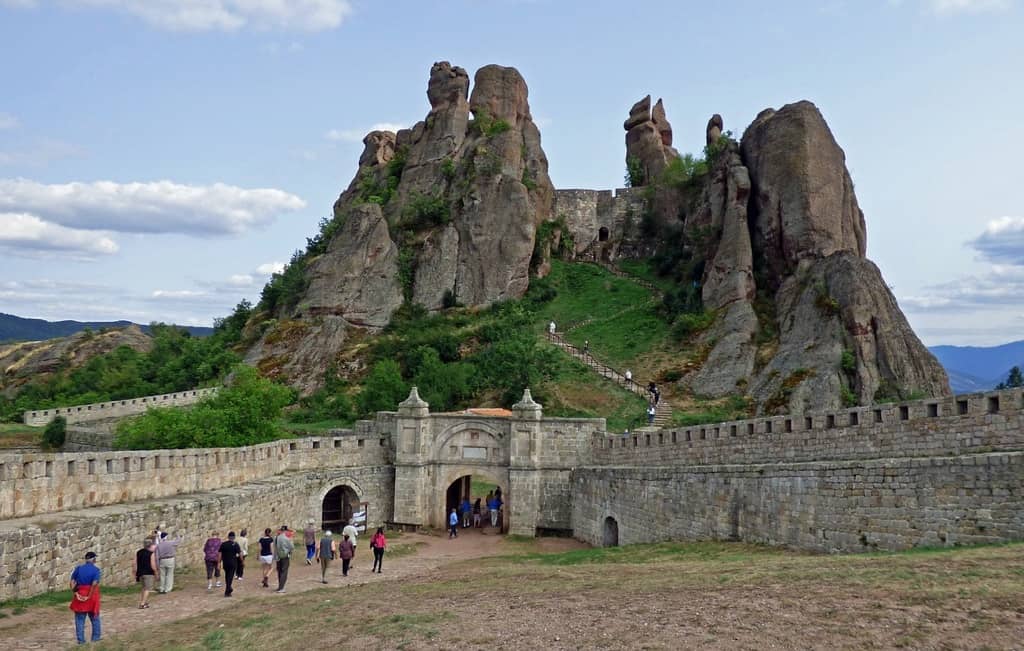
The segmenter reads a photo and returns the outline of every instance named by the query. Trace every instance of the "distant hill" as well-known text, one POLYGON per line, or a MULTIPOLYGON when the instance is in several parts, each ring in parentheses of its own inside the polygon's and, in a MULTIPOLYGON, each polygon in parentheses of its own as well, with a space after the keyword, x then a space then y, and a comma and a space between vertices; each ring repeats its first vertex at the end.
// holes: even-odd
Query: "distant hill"
MULTIPOLYGON (((23 341, 39 341, 69 336, 88 328, 95 330, 106 328, 122 328, 134 324, 126 320, 103 322, 83 322, 71 320, 58 321, 54 322, 41 319, 24 318, 9 314, 0 313, 0 342, 23 341)), ((195 336, 207 336, 213 333, 213 328, 207 327, 181 326, 195 336)), ((138 324, 144 332, 149 333, 149 326, 138 324)))
POLYGON ((958 346, 935 346, 930 349, 947 371, 954 392, 959 393, 984 391, 992 389, 999 383, 1005 380, 1010 369, 1014 366, 1024 367, 1024 340, 990 347, 958 346))

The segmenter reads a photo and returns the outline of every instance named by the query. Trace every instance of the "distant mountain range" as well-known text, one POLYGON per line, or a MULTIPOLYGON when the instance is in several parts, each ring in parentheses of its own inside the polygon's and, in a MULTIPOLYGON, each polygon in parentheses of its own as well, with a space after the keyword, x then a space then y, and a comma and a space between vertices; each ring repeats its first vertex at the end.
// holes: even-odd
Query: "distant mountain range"
POLYGON ((966 393, 990 390, 1006 379, 1010 369, 1014 366, 1024 367, 1024 339, 1002 345, 989 347, 961 346, 935 346, 929 348, 949 374, 951 386, 955 393, 966 393))
MULTIPOLYGON (((105 322, 84 322, 69 320, 52 322, 41 319, 24 318, 0 312, 0 342, 21 341, 38 341, 69 336, 88 328, 95 330, 106 328, 115 328, 126 327, 134 323, 125 320, 105 322)), ((207 327, 181 326, 195 336, 207 336, 213 333, 213 328, 207 327)), ((136 324, 144 331, 148 333, 150 329, 148 325, 136 324)))

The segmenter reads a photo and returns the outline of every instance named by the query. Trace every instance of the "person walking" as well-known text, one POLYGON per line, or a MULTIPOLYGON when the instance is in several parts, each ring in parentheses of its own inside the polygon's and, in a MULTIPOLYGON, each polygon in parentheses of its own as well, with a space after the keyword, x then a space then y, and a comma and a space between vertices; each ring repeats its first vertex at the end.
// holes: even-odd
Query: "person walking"
POLYGON ((228 535, 228 539, 221 544, 219 548, 219 555, 218 559, 224 570, 225 584, 225 588, 224 597, 231 597, 233 592, 232 583, 238 567, 239 559, 241 555, 241 549, 236 540, 235 532, 231 531, 228 535))
POLYGON ((327 584, 327 573, 330 562, 334 559, 336 552, 336 544, 332 537, 332 531, 326 530, 315 550, 320 564, 322 580, 322 584, 327 584))
POLYGON ((459 519, 455 508, 453 507, 449 516, 449 539, 457 537, 458 531, 458 527, 459 519))
POLYGON ((222 541, 219 537, 219 533, 214 531, 204 544, 204 558, 206 569, 208 583, 207 590, 211 590, 214 586, 213 579, 216 578, 216 587, 221 587, 219 555, 219 551, 222 541))
POLYGON ((141 589, 139 609, 149 608, 148 597, 154 586, 155 579, 159 573, 156 554, 156 546, 152 539, 146 539, 142 548, 137 551, 133 565, 133 572, 136 582, 141 584, 141 589))
POLYGON ((304 542, 306 550, 306 564, 311 565, 313 561, 317 544, 315 522, 310 520, 307 524, 303 532, 304 542))
POLYGON ((338 548, 338 553, 342 561, 342 568, 343 576, 348 576, 349 569, 355 552, 355 547, 347 533, 343 533, 343 539, 338 548))
POLYGON ((651 425, 654 423, 656 412, 656 408, 652 402, 648 407, 647 410, 648 424, 651 425))
POLYGON ((488 499, 487 503, 490 519, 491 527, 496 527, 498 523, 498 516, 499 502, 497 498, 494 494, 491 494, 488 499))
POLYGON ((290 558, 294 548, 294 544, 288 534, 287 524, 282 526, 274 542, 274 555, 277 562, 277 569, 278 587, 275 593, 285 593, 285 586, 287 581, 290 563, 290 558))
POLYGON ((259 551, 258 557, 262 568, 262 587, 269 587, 269 575, 273 566, 274 558, 274 554, 273 549, 274 539, 271 535, 271 528, 265 528, 263 536, 258 539, 259 551))
POLYGON ((162 539, 158 543, 156 549, 156 554, 158 561, 158 568, 159 586, 158 593, 163 594, 170 593, 173 589, 174 583, 176 556, 176 551, 178 546, 182 541, 181 535, 171 540, 166 532, 161 532, 162 539))
POLYGON ((350 567, 354 567, 354 558, 358 544, 358 529, 350 523, 347 523, 343 529, 343 534, 348 536, 352 544, 352 557, 350 560, 350 567))
POLYGON ((481 504, 481 498, 477 498, 474 503, 472 511, 473 519, 473 528, 480 528, 481 526, 482 509, 481 504))
POLYGON ((372 537, 370 543, 374 558, 373 568, 371 570, 371 574, 375 569, 377 573, 381 573, 382 567, 382 562, 387 543, 383 527, 378 527, 377 531, 372 537))
POLYGON ((554 335, 556 331, 556 324, 554 320, 551 320, 548 325, 548 330, 549 334, 554 335))
POLYGON ((632 373, 630 369, 626 369, 624 376, 627 383, 627 384, 631 384, 632 382, 632 373))
POLYGON ((462 518, 462 528, 469 528, 471 520, 472 508, 468 494, 463 500, 460 507, 462 518))
POLYGON ((77 566, 71 574, 70 587, 72 594, 70 608, 75 614, 75 631, 78 644, 85 644, 84 626, 87 615, 91 625, 91 642, 98 642, 101 638, 100 599, 100 588, 101 570, 95 565, 97 556, 95 552, 90 551, 85 554, 85 562, 77 566))
POLYGON ((241 582, 243 579, 245 561, 248 555, 248 546, 247 529, 242 528, 236 540, 241 552, 239 556, 237 571, 236 572, 237 580, 241 582))

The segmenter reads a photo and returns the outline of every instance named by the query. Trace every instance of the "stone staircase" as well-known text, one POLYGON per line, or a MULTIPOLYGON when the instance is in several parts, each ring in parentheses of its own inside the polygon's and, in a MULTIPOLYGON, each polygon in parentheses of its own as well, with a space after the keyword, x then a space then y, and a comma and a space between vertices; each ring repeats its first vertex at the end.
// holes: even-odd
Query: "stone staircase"
MULTIPOLYGON (((647 389, 647 382, 639 381, 635 378, 627 379, 623 373, 600 361, 589 352, 567 341, 558 333, 545 332, 546 339, 572 357, 583 363, 603 377, 614 382, 621 387, 649 401, 651 400, 651 396, 647 389)), ((653 427, 660 428, 670 425, 672 417, 672 406, 663 396, 657 404, 653 427)))

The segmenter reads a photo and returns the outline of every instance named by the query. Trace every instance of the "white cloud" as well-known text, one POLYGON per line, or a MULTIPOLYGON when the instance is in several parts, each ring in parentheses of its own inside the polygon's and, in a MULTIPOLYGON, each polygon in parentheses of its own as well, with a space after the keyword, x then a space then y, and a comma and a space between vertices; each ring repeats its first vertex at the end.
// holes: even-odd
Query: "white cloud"
POLYGON ((12 115, 8 113, 0 112, 0 130, 15 129, 19 124, 18 120, 12 115))
POLYGON ((253 287, 255 280, 253 276, 248 274, 232 274, 227 281, 227 285, 231 287, 244 288, 253 287))
POLYGON ((256 270, 258 274, 265 275, 269 275, 283 272, 285 267, 285 263, 276 261, 264 263, 258 266, 256 270))
POLYGON ((332 141, 351 142, 362 142, 364 137, 370 132, 375 131, 387 131, 396 132, 407 127, 403 124, 386 122, 384 123, 377 123, 366 129, 350 129, 346 130, 332 129, 326 132, 325 138, 332 141))
POLYGON ((1012 4, 1011 0, 926 0, 925 3, 929 11, 937 14, 944 15, 963 13, 980 13, 1005 10, 1010 8, 1012 4))
POLYGON ((210 296, 210 292, 194 290, 162 290, 158 289, 153 291, 151 297, 155 299, 170 299, 172 300, 205 298, 210 296))
POLYGON ((1014 265, 1024 265, 1024 217, 1017 217, 1005 216, 990 221, 985 230, 979 237, 969 242, 970 246, 980 253, 982 257, 994 263, 1002 263, 1014 265))
MULTIPOLYGON (((48 0, 51 5, 111 10, 138 18, 156 28, 171 31, 235 31, 249 28, 261 30, 276 29, 307 31, 318 31, 336 28, 352 13, 352 3, 348 0, 48 0)), ((29 8, 44 4, 45 0, 0 0, 6 7, 29 8)))
POLYGON ((24 255, 38 255, 49 252, 63 254, 82 259, 90 259, 97 255, 111 255, 118 251, 118 245, 108 234, 100 231, 75 229, 47 222, 32 214, 0 212, 0 247, 13 253, 24 255))
POLYGON ((140 233, 180 233, 192 235, 217 235, 238 234, 270 224, 280 213, 296 211, 305 207, 306 203, 298 197, 278 189, 245 189, 220 183, 207 186, 182 185, 168 181, 123 184, 107 181, 87 183, 45 184, 25 179, 0 179, 0 210, 33 213, 48 221, 70 227, 140 233))

